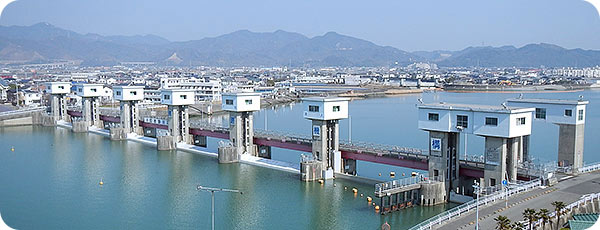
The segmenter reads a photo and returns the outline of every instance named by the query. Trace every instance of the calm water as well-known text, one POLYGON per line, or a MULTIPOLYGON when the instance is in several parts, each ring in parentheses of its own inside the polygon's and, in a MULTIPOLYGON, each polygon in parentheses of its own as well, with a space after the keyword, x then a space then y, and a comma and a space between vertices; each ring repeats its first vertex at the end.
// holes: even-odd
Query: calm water
MULTIPOLYGON (((444 206, 426 208, 418 207, 383 216, 375 213, 366 205, 366 199, 352 195, 350 188, 357 187, 362 194, 372 194, 374 186, 341 180, 324 184, 300 182, 297 175, 243 164, 219 165, 216 159, 184 152, 156 151, 154 147, 130 142, 115 142, 95 134, 75 134, 60 128, 27 127, 0 128, 0 213, 7 224, 18 229, 206 229, 210 226, 210 194, 195 191, 196 185, 235 188, 241 189, 245 194, 216 194, 217 229, 378 229, 386 220, 395 228, 404 229, 443 210, 444 206), (101 178, 105 182, 103 186, 97 185, 101 178), (9 151, 12 145, 16 151, 9 151)), ((427 148, 427 134, 417 129, 417 99, 422 97, 425 102, 443 101, 464 103, 499 104, 507 98, 515 98, 518 94, 455 93, 437 92, 386 98, 355 100, 350 103, 350 114, 352 118, 352 140, 421 148, 427 148)), ((598 128, 600 124, 600 90, 568 93, 525 94, 526 97, 577 99, 580 94, 590 101, 587 112, 585 146, 585 162, 600 161, 599 148, 600 138, 598 128)), ((298 104, 266 110, 268 129, 306 135, 310 134, 310 122, 302 118, 302 108, 298 104)), ((558 126, 535 121, 531 144, 532 156, 545 161, 556 160, 558 126)), ((358 162, 358 175, 386 180, 388 171, 409 172, 414 170, 379 165, 366 162, 358 162)), ((301 153, 282 149, 273 149, 273 158, 297 163, 301 153)), ((468 135, 468 154, 480 154, 483 149, 483 137, 468 135)), ((255 113, 255 128, 264 129, 264 111, 255 113)), ((348 140, 348 119, 341 122, 341 137, 348 140)), ((216 151, 218 140, 210 138, 208 150, 216 151)))
POLYGON ((7 225, 17 229, 210 229, 210 193, 196 191, 196 185, 233 188, 241 189, 245 194, 216 194, 216 229, 377 229, 386 220, 396 227, 404 228, 442 211, 444 207, 423 208, 417 207, 385 216, 378 215, 367 205, 366 198, 352 195, 351 188, 357 187, 361 193, 373 193, 373 186, 340 180, 322 185, 315 183, 304 183, 294 174, 242 164, 219 165, 216 159, 184 152, 156 151, 154 147, 130 142, 116 142, 94 134, 76 134, 62 128, 31 127, 0 128, 0 212, 7 225), (102 178, 105 185, 98 186, 102 178), (13 145, 16 151, 9 151, 13 145))

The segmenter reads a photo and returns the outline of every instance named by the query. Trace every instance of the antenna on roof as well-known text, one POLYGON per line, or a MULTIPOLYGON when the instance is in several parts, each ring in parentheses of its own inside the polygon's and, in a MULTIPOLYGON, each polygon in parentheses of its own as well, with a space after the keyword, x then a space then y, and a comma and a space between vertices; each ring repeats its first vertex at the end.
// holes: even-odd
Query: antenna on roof
POLYGON ((520 92, 519 99, 523 99, 523 94, 521 93, 520 92))
POLYGON ((508 110, 508 108, 506 104, 506 102, 504 102, 501 104, 503 107, 503 108, 508 110))
POLYGON ((422 98, 419 98, 418 101, 421 105, 422 104, 424 103, 422 98))
POLYGON ((583 101, 583 95, 579 95, 579 101, 583 101))

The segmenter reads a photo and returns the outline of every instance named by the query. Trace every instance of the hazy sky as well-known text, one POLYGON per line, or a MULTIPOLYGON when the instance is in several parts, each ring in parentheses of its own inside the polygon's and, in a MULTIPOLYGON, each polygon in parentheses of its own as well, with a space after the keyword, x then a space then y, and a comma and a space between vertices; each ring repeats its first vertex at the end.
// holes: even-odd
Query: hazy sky
POLYGON ((279 29, 300 33, 312 37, 332 31, 368 40, 380 45, 387 45, 408 51, 445 49, 458 50, 470 46, 491 45, 495 46, 508 45, 521 46, 528 43, 552 43, 568 48, 600 49, 600 17, 591 4, 581 0, 368 0, 211 0, 53 0, 19 0, 7 6, 0 20, 0 25, 29 25, 40 22, 48 22, 60 27, 82 33, 96 33, 107 35, 155 34, 174 41, 198 39, 215 36, 243 29, 259 32, 270 32, 279 29))

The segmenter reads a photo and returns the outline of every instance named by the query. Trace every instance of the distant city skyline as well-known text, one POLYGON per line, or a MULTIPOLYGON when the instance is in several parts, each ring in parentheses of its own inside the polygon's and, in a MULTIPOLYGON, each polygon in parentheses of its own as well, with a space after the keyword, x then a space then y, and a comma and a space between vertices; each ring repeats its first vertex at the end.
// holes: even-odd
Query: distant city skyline
POLYGON ((203 1, 179 0, 166 2, 154 0, 133 0, 124 2, 115 0, 96 1, 51 0, 19 0, 7 6, 0 19, 0 25, 30 25, 41 22, 47 22, 59 27, 81 33, 96 33, 104 35, 137 35, 154 34, 173 41, 197 40, 246 29, 255 32, 269 32, 280 30, 295 32, 311 37, 318 36, 331 31, 371 41, 379 45, 392 46, 406 51, 461 50, 470 46, 494 46, 513 45, 518 47, 531 43, 551 43, 567 48, 578 48, 600 50, 600 18, 596 9, 588 2, 581 0, 539 0, 523 1, 513 0, 492 2, 471 0, 456 2, 426 0, 422 1, 380 1, 376 2, 350 1, 329 1, 323 2, 314 0, 291 2, 269 0, 251 1, 203 1))

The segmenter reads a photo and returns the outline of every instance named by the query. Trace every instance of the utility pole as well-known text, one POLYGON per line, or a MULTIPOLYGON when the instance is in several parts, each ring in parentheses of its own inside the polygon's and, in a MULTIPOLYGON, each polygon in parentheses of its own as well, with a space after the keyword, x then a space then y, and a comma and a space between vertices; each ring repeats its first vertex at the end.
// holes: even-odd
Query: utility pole
POLYGON ((211 224, 212 228, 210 229, 214 230, 215 228, 215 202, 214 198, 215 192, 227 192, 243 194, 241 191, 233 189, 215 188, 210 187, 206 187, 198 185, 197 188, 198 191, 204 191, 211 192, 211 224))

